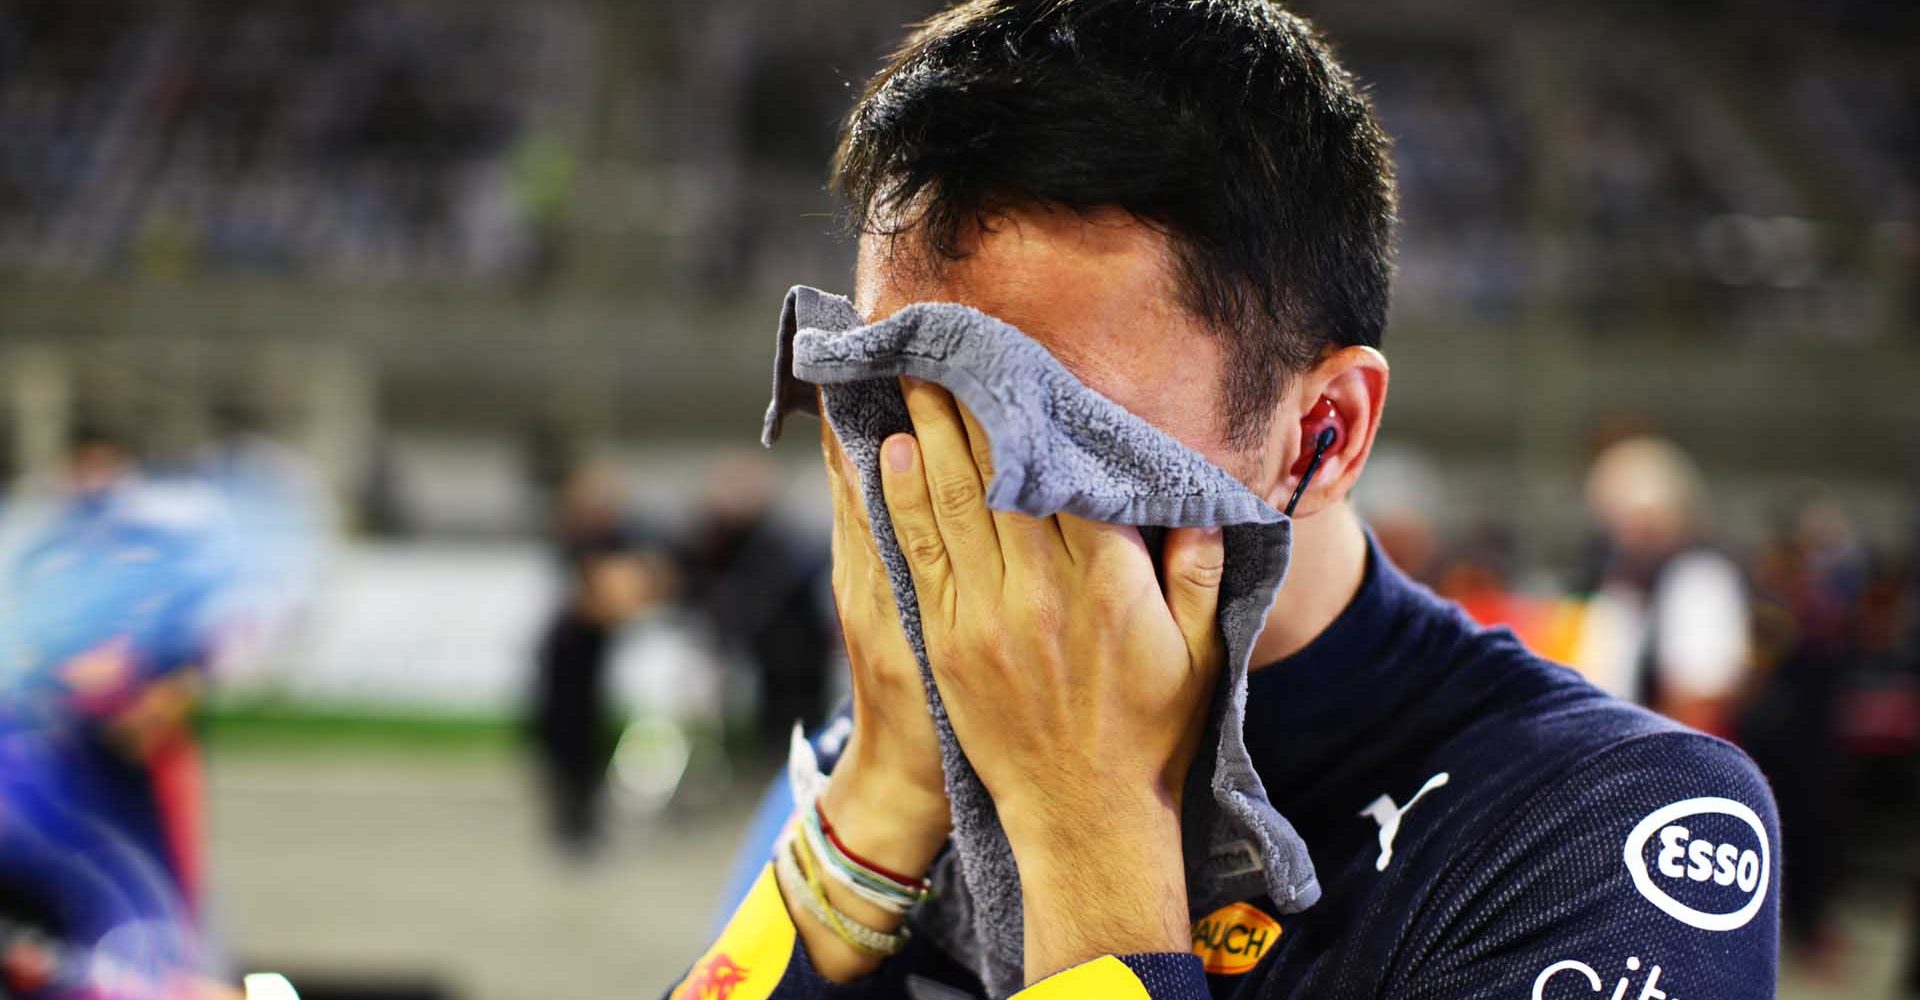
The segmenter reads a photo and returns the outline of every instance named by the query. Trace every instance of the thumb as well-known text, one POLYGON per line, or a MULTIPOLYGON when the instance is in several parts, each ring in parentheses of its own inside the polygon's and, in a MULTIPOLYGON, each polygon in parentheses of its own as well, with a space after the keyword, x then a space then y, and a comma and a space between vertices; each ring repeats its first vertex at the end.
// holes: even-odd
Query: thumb
POLYGON ((1222 530, 1217 528, 1177 528, 1169 533, 1164 552, 1166 597, 1170 611, 1186 642, 1193 665, 1197 668, 1214 668, 1223 654, 1217 619, 1220 589, 1224 570, 1224 544, 1222 530))

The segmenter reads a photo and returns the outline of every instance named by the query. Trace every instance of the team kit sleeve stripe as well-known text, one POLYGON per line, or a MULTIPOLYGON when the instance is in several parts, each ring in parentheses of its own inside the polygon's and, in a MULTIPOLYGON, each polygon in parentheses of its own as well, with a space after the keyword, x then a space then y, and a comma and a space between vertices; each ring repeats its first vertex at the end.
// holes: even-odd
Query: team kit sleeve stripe
MULTIPOLYGON (((808 1000, 840 993, 814 970, 799 944, 796 929, 770 865, 765 866, 719 937, 668 995, 668 1000, 808 1000)), ((1058 973, 1016 994, 1014 1000, 1207 1000, 1209 993, 1201 961, 1191 954, 1159 953, 1099 958, 1058 973)))
POLYGON ((1107 956, 1078 965, 1042 980, 1016 994, 1014 1000, 1204 1000, 1209 996, 1207 984, 1199 961, 1192 955, 1168 953, 1135 955, 1123 957, 1107 956))
POLYGON ((799 976, 788 975, 796 950, 796 929, 774 878, 771 864, 762 868, 748 893, 716 941, 694 965, 688 975, 668 994, 669 1000, 767 1000, 805 997, 817 992, 791 985, 775 994, 787 978, 816 980, 810 969, 802 969, 799 976))

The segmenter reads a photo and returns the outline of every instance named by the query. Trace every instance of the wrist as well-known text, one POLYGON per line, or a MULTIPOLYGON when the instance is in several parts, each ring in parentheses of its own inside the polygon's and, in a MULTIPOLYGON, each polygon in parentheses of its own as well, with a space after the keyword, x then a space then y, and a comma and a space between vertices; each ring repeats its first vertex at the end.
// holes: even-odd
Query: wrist
POLYGON ((915 785, 861 768, 848 759, 832 773, 819 806, 846 848, 863 859, 911 878, 923 877, 950 833, 950 812, 944 797, 932 798, 915 785))
POLYGON ((1156 782, 1142 781, 1129 783, 1111 782, 1085 786, 1068 793, 1038 790, 1024 796, 995 799, 998 817, 1017 855, 1022 847, 1035 855, 1103 849, 1117 843, 1166 844, 1170 838, 1177 846, 1179 835, 1179 799, 1156 782))
POLYGON ((1178 811, 1158 793, 1148 788, 1137 795, 1107 798, 1105 811, 1095 814, 1055 805, 1010 822, 1007 809, 1001 812, 1018 867, 1024 904, 1027 982, 1031 982, 1102 955, 1186 950, 1188 945, 1187 898, 1178 811))
POLYGON ((1184 862, 1178 809, 1156 790, 1148 787, 1129 793, 1111 793, 1077 802, 1067 797, 1012 806, 999 812, 1024 885, 1030 893, 1036 887, 1053 887, 1079 896, 1092 886, 1106 886, 1122 879, 1143 886, 1166 882, 1179 888, 1184 909, 1184 862))

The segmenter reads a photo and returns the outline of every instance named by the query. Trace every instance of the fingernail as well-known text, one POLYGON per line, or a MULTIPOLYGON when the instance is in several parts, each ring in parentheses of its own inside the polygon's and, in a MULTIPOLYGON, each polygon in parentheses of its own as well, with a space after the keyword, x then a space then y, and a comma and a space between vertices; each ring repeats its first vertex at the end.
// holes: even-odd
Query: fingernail
POLYGON ((888 464, 892 471, 900 474, 912 469, 914 444, 911 437, 906 435, 896 435, 887 441, 884 448, 888 464))
POLYGON ((1217 526, 1208 526, 1201 529, 1202 538, 1208 541, 1212 541, 1221 537, 1223 533, 1222 527, 1217 526))

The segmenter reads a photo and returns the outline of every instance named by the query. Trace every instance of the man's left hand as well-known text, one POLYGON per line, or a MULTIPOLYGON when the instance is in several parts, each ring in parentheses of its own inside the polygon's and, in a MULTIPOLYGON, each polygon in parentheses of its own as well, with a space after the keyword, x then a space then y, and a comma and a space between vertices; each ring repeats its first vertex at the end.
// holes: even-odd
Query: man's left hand
POLYGON ((1103 954, 1187 949, 1187 914, 1179 828, 1179 798, 1223 652, 1215 617, 1225 553, 1218 530, 1180 529, 1170 532, 1163 555, 1164 585, 1138 530, 1061 515, 1043 518, 989 510, 982 485, 992 474, 988 441, 978 424, 935 384, 908 379, 902 382, 915 433, 893 435, 882 445, 882 482, 897 538, 912 570, 930 665, 957 737, 993 800, 1021 871, 1025 907, 1026 971, 1029 982, 1103 954))

